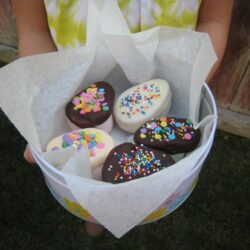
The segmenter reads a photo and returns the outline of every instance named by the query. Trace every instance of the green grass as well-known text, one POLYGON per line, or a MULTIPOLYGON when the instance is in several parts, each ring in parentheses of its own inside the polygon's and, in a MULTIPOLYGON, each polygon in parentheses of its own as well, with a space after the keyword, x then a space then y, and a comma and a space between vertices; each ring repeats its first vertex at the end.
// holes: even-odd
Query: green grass
POLYGON ((250 249, 250 186, 250 140, 217 131, 214 145, 201 173, 197 186, 188 200, 172 214, 157 222, 135 228, 119 240, 115 238, 108 232, 97 238, 91 238, 85 234, 81 220, 72 215, 60 206, 48 191, 42 175, 38 167, 30 165, 24 161, 22 156, 25 143, 23 139, 1 111, 0 112, 0 229, 0 249, 23 249, 27 250, 52 249, 87 249, 111 249, 141 250, 184 249, 250 249))

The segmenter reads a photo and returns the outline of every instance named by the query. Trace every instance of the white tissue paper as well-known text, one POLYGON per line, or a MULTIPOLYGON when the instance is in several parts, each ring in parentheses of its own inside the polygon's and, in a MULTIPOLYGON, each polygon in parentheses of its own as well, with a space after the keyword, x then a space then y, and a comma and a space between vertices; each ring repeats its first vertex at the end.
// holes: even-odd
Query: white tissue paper
MULTIPOLYGON (((211 125, 216 118, 212 114, 199 124, 203 134, 201 145, 185 158, 179 161, 174 165, 150 176, 125 183, 115 185, 91 179, 90 166, 87 151, 83 154, 82 158, 72 149, 68 149, 46 153, 44 151, 48 142, 53 138, 70 130, 64 114, 64 107, 73 95, 91 83, 101 80, 108 81, 114 88, 117 96, 126 89, 143 81, 158 78, 166 79, 169 83, 173 93, 170 114, 182 117, 190 117, 198 127, 197 116, 203 82, 216 59, 215 53, 207 34, 180 29, 165 27, 158 27, 132 35, 115 1, 109 0, 100 5, 95 1, 90 1, 89 8, 89 17, 91 21, 91 12, 97 21, 89 25, 88 30, 89 37, 85 48, 73 49, 22 58, 0 69, 0 82, 1 86, 0 101, 1 108, 23 136, 32 146, 40 156, 62 171, 61 174, 74 197, 97 220, 118 238, 122 236, 141 221, 168 198, 183 181, 195 171, 194 167, 207 153, 212 143, 210 139, 211 125), (91 46, 91 39, 95 41, 91 46), (82 164, 84 169, 79 169, 82 164)), ((115 126, 111 134, 117 144, 127 141, 131 136, 115 126)))

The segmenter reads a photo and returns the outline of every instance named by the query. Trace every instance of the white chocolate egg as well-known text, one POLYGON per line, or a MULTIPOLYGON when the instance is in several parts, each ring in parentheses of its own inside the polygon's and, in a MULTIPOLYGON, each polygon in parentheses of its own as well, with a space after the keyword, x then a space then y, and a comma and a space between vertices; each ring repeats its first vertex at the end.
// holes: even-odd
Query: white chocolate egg
POLYGON ((163 115, 166 115, 170 107, 172 94, 169 85, 167 81, 160 79, 155 79, 140 84, 130 88, 121 94, 118 98, 115 103, 114 109, 114 113, 115 119, 120 128, 127 132, 134 133, 141 125, 147 121, 152 118, 157 118, 163 115))
POLYGON ((86 145, 88 147, 90 159, 90 163, 93 170, 94 169, 101 166, 105 160, 107 156, 114 146, 114 141, 112 137, 104 131, 99 129, 93 128, 82 129, 73 131, 59 136, 53 139, 48 143, 46 151, 51 151, 56 150, 60 148, 63 148, 74 145, 76 148, 80 148, 82 145, 86 145))

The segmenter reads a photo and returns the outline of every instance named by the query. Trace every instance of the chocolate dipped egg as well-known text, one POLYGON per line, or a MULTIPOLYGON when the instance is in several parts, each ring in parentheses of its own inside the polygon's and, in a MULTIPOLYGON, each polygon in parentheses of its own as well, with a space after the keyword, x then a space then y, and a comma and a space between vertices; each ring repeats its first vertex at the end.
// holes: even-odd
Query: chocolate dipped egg
POLYGON ((117 99, 115 103, 114 110, 114 116, 116 121, 120 128, 127 132, 133 133, 144 123, 148 120, 153 117, 157 118, 167 113, 170 107, 172 94, 169 85, 166 80, 159 79, 155 79, 140 84, 130 88, 121 94, 117 99))
POLYGON ((126 182, 132 180, 150 175, 170 166, 176 162, 172 159, 169 155, 164 152, 146 147, 130 143, 124 143, 117 146, 110 152, 105 161, 103 165, 102 172, 102 181, 109 182, 114 184, 126 182))
POLYGON ((90 162, 92 170, 99 167, 104 163, 105 159, 114 146, 114 141, 112 137, 104 131, 99 129, 93 128, 86 128, 88 129, 83 129, 70 132, 59 136, 53 139, 49 142, 47 146, 46 151, 51 151, 68 147, 74 145, 79 150, 83 145, 87 146, 89 153, 90 158, 90 162))
POLYGON ((164 151, 164 152, 172 154, 181 153, 187 153, 193 150, 198 146, 201 136, 200 129, 195 129, 191 120, 187 119, 172 117, 162 117, 158 119, 152 119, 144 124, 135 132, 134 137, 134 141, 139 144, 143 144, 149 147, 164 151))
POLYGON ((113 120, 112 115, 115 93, 113 87, 109 84, 105 82, 98 82, 92 84, 88 87, 73 97, 70 101, 66 106, 65 110, 66 116, 69 122, 72 129, 73 130, 84 128, 95 127, 103 130, 109 133, 112 129, 113 125, 113 120))

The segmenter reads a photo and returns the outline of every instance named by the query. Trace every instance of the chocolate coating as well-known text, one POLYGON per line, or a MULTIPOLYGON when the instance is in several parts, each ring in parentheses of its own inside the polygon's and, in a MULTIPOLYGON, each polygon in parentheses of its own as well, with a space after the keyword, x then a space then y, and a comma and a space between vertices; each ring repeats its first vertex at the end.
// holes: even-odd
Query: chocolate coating
POLYGON ((68 119, 74 124, 78 127, 81 128, 93 127, 97 125, 99 125, 103 123, 109 118, 112 113, 114 102, 115 93, 113 87, 109 84, 105 82, 98 82, 93 84, 92 84, 87 88, 82 91, 72 98, 70 102, 66 105, 65 112, 68 119), (100 111, 96 111, 94 112, 93 110, 83 113, 79 112, 83 112, 81 108, 77 109, 73 102, 74 98, 80 98, 80 96, 84 91, 85 95, 88 90, 89 89, 94 88, 94 84, 98 90, 104 90, 104 96, 103 94, 104 99, 100 104, 101 109, 100 111), (105 103, 108 108, 108 110, 103 110, 102 108, 105 103))
POLYGON ((134 137, 134 141, 138 144, 143 144, 149 147, 161 150, 171 154, 182 153, 186 153, 191 151, 195 149, 198 145, 200 140, 201 134, 200 129, 194 129, 192 121, 189 119, 178 118, 172 117, 163 117, 159 119, 153 119, 144 124, 135 132, 134 137))
POLYGON ((102 170, 102 181, 113 183, 113 184, 120 183, 147 176, 151 174, 155 173, 175 163, 173 159, 169 155, 164 152, 130 143, 123 143, 111 150, 104 163, 102 170))

